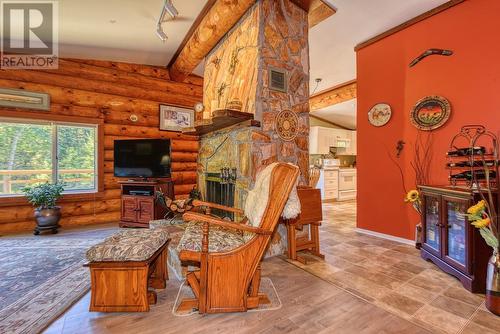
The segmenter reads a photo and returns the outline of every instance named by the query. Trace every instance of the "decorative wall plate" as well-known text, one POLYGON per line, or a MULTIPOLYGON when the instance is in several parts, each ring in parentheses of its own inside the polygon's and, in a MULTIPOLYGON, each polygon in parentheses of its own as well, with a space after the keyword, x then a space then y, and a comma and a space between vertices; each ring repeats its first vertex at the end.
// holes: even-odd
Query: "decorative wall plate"
POLYGON ((297 135, 298 131, 298 127, 299 121, 298 117, 296 113, 290 110, 283 110, 276 115, 275 125, 276 131, 278 135, 282 140, 286 141, 290 141, 294 140, 297 135))
POLYGON ((392 114, 392 110, 390 106, 388 104, 384 103, 380 103, 373 106, 368 113, 368 119, 370 123, 371 124, 378 127, 382 126, 386 124, 387 124, 390 119, 392 114))
POLYGON ((428 131, 436 129, 445 124, 449 118, 451 113, 451 106, 448 100, 440 96, 428 96, 418 101, 410 113, 410 120, 415 127, 419 129, 428 131))

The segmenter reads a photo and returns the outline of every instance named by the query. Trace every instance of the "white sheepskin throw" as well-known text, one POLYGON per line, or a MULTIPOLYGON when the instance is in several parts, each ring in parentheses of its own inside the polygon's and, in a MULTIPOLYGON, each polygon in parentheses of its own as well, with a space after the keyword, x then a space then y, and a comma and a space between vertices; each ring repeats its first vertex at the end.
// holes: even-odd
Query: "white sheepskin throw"
MULTIPOLYGON (((249 192, 246 200, 244 212, 249 221, 250 225, 256 227, 260 226, 261 221, 269 199, 269 190, 272 172, 277 165, 277 163, 272 163, 259 173, 258 172, 254 188, 249 192)), ((297 182, 293 187, 283 211, 282 216, 285 219, 291 219, 296 217, 300 214, 301 210, 300 202, 296 190, 297 182)))

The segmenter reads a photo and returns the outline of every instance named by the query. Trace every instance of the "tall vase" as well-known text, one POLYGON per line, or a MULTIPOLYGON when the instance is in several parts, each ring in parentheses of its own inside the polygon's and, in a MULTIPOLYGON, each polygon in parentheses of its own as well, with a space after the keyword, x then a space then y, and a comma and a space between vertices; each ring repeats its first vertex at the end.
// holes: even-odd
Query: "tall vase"
POLYGON ((499 316, 500 316, 500 254, 494 254, 490 259, 488 263, 487 271, 486 290, 486 308, 491 312, 499 316))

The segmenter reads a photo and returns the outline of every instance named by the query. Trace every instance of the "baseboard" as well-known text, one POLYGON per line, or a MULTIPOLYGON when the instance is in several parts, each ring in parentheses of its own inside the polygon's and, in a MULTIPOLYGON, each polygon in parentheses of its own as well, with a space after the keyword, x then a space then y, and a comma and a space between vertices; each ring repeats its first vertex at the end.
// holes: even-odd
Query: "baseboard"
POLYGON ((398 237, 386 234, 373 231, 360 228, 355 228, 355 231, 361 233, 381 238, 401 243, 414 246, 416 241, 412 240, 398 237))

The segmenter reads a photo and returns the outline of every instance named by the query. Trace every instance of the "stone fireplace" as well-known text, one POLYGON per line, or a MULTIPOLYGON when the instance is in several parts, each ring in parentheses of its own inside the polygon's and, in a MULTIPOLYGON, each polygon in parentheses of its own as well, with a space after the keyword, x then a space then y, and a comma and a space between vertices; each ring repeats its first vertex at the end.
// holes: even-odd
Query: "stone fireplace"
POLYGON ((298 165, 300 169, 300 184, 306 184, 308 179, 309 91, 308 21, 306 12, 289 0, 259 0, 206 57, 204 73, 204 111, 203 118, 210 118, 215 110, 229 108, 240 107, 242 112, 253 114, 254 119, 260 121, 261 127, 251 126, 245 123, 205 135, 201 139, 198 163, 198 183, 203 196, 207 196, 207 175, 220 172, 221 168, 236 168, 236 178, 234 186, 234 207, 244 208, 247 192, 253 185, 257 173, 267 165, 277 161, 289 162, 298 165), (273 89, 270 80, 270 70, 284 73, 284 89, 273 89))

